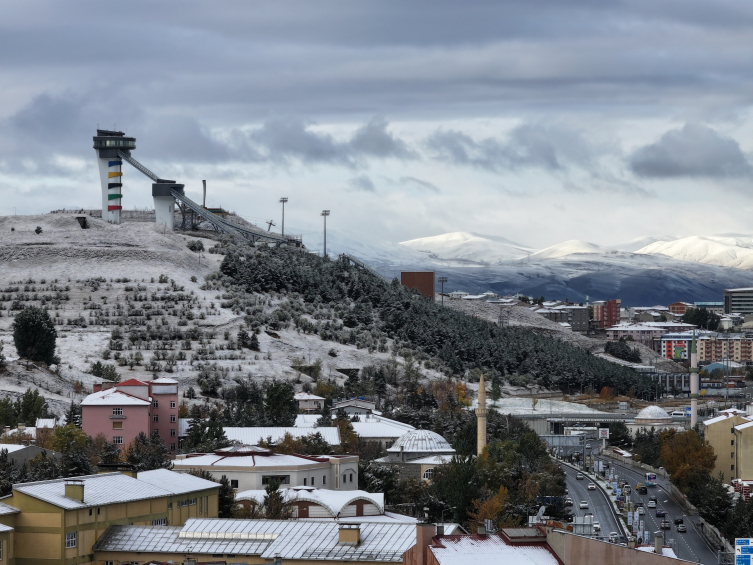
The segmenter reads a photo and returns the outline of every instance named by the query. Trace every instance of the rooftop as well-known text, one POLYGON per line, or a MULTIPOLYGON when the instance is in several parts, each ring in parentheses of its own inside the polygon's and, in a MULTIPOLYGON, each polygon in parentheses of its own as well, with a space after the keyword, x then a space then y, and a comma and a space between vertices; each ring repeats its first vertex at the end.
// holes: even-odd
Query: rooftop
POLYGON ((441 453, 454 454, 455 450, 451 446, 442 436, 429 430, 413 430, 399 437, 391 447, 385 451, 395 453, 403 452, 408 453, 441 453))
POLYGON ((555 555, 545 543, 527 544, 507 544, 499 534, 490 535, 464 535, 442 536, 434 538, 435 545, 430 546, 430 550, 440 565, 466 565, 470 563, 474 565, 498 565, 503 562, 518 565, 560 565, 559 561, 555 555))
POLYGON ((294 439, 318 433, 321 434, 325 441, 331 445, 338 445, 341 443, 339 430, 336 426, 331 427, 311 427, 307 428, 301 427, 227 427, 223 428, 227 437, 231 441, 235 441, 249 445, 256 445, 271 438, 272 442, 279 442, 283 440, 286 434, 290 434, 294 439))
MULTIPOLYGON (((121 406, 151 406, 151 402, 128 394, 115 388, 111 388, 90 394, 81 402, 81 406, 110 406, 114 405, 121 406)), ((137 382, 133 379, 130 380, 137 382)))
POLYGON ((156 470, 144 471, 137 473, 137 479, 142 482, 167 490, 172 494, 183 494, 218 487, 218 483, 185 473, 178 473, 165 469, 158 469, 156 470))
MULTIPOLYGON (((347 491, 339 491, 301 487, 281 489, 286 502, 303 501, 312 502, 326 508, 333 518, 338 517, 344 508, 357 500, 364 500, 373 504, 378 508, 380 513, 384 514, 384 493, 369 493, 361 490, 347 491)), ((247 490, 236 494, 236 501, 247 500, 263 503, 266 494, 266 490, 247 490)))
POLYGON ((640 411, 635 418, 636 421, 671 421, 672 419, 670 415, 665 410, 658 406, 648 406, 640 411))

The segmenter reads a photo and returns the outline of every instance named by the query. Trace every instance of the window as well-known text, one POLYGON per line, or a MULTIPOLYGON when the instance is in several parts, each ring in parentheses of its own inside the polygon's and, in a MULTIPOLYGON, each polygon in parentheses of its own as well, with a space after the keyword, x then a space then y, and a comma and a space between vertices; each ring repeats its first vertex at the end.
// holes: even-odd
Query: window
POLYGON ((122 407, 113 407, 112 411, 112 415, 115 416, 121 416, 123 415, 123 411, 122 407))
POLYGON ((152 520, 152 526, 166 526, 167 524, 167 518, 162 518, 160 519, 156 519, 152 520))
POLYGON ((313 477, 311 477, 311 486, 314 486, 315 484, 315 478, 313 477))
POLYGON ((77 532, 67 532, 65 535, 65 547, 68 548, 75 548, 77 545, 77 532))
POLYGON ((731 458, 734 458, 735 456, 734 452, 731 452, 731 458))
POLYGON ((170 408, 172 409, 176 408, 176 401, 172 400, 170 402, 170 408))
POLYGON ((0 540, 0 561, 4 560, 3 559, 3 547, 2 540, 0 540))
POLYGON ((326 485, 326 476, 327 475, 323 476, 323 479, 322 484, 325 485, 326 485))
POLYGON ((153 406, 154 408, 158 408, 159 405, 158 400, 154 400, 153 402, 153 406))
POLYGON ((349 482, 351 482, 352 484, 353 480, 353 473, 350 473, 350 477, 349 482))
POLYGON ((434 469, 432 468, 428 468, 424 471, 423 476, 423 478, 427 480, 431 480, 433 477, 434 469))
POLYGON ((237 489, 239 485, 238 484, 238 480, 232 480, 230 481, 231 485, 231 488, 237 489))
POLYGON ((203 499, 201 496, 199 499, 199 514, 202 514, 203 512, 203 499))
POLYGON ((123 436, 113 436, 113 443, 117 445, 122 445, 123 443, 123 436))
POLYGON ((170 445, 170 449, 171 451, 175 451, 176 447, 176 444, 175 443, 171 443, 170 445))
POLYGON ((97 515, 100 515, 101 511, 101 508, 98 507, 97 510, 97 515))
POLYGON ((731 442, 731 446, 734 446, 734 439, 732 439, 731 442))
POLYGON ((176 415, 170 415, 170 422, 172 423, 176 422, 176 415))
POLYGON ((274 480, 278 481, 281 485, 285 485, 290 484, 290 475, 285 475, 283 476, 262 476, 262 485, 270 484, 270 482, 274 480))
POLYGON ((176 429, 171 429, 170 431, 170 435, 171 437, 175 437, 176 435, 176 429))
POLYGON ((114 565, 114 561, 108 560, 106 560, 105 563, 105 565, 114 565))
POLYGON ((344 485, 347 481, 347 475, 344 473, 342 477, 342 481, 344 485))
POLYGON ((155 415, 157 414, 153 415, 153 422, 159 422, 159 415, 155 415))
POLYGON ((89 510, 89 516, 92 516, 93 514, 93 510, 91 507, 89 510))
POLYGON ((173 506, 173 503, 171 502, 169 503, 168 504, 168 510, 172 510, 173 506))
POLYGON ((734 465, 731 465, 731 471, 734 471, 734 465))
POLYGON ((307 486, 307 478, 304 478, 303 481, 303 485, 306 486, 307 486))
POLYGON ((117 422, 113 422, 113 429, 115 429, 119 430, 123 429, 123 422, 121 421, 115 421, 117 422))
POLYGON ((160 435, 160 431, 159 429, 155 429, 154 428, 153 433, 155 433, 159 436, 160 435))

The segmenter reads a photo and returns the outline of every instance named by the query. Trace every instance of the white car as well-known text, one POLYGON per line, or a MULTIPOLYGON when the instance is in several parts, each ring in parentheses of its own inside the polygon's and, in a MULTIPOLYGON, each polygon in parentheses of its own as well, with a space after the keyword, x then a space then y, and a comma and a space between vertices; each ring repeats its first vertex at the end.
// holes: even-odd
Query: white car
POLYGON ((593 531, 599 531, 601 530, 599 522, 593 522, 593 531))
POLYGON ((586 501, 581 501, 579 507, 581 509, 588 509, 589 507, 588 502, 586 501))
POLYGON ((639 506, 638 509, 639 515, 643 515, 645 514, 645 510, 643 506, 639 506))
POLYGON ((647 504, 647 507, 650 508, 656 508, 656 501, 650 500, 649 500, 647 504))
POLYGON ((590 490, 596 490, 596 485, 593 483, 589 483, 587 487, 589 491, 590 490))

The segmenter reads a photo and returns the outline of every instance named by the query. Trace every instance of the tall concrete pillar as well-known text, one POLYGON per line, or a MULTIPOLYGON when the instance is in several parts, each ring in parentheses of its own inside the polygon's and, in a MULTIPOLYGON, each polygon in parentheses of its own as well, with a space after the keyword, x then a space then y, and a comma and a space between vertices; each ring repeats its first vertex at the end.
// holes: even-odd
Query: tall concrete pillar
POLYGON ((172 194, 173 189, 183 194, 184 185, 171 182, 160 182, 152 184, 152 191, 154 202, 156 221, 157 226, 163 226, 168 230, 173 230, 174 226, 175 200, 172 194))
POLYGON ((94 148, 97 153, 101 185, 101 193, 102 219, 112 223, 120 223, 122 206, 122 162, 118 154, 119 150, 130 156, 130 151, 136 148, 134 137, 126 137, 123 132, 97 129, 97 135, 93 138, 94 148))
POLYGON ((488 410, 486 406, 486 397, 484 377, 481 375, 479 383, 478 400, 478 407, 475 412, 477 417, 477 453, 480 457, 487 443, 487 420, 488 410))

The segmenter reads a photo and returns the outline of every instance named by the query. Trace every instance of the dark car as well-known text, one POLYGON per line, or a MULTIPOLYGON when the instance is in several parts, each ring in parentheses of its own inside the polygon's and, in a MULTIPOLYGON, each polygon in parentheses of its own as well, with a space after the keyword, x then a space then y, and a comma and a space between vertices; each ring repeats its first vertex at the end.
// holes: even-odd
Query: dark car
POLYGON ((668 530, 671 529, 671 524, 670 522, 665 520, 666 521, 662 521, 660 525, 660 528, 664 530, 668 530))
POLYGON ((651 495, 649 498, 650 502, 651 501, 657 502, 658 500, 656 496, 655 495, 651 495))
POLYGON ((664 517, 666 514, 664 510, 659 508, 657 508, 656 512, 656 516, 659 517, 664 517))
POLYGON ((645 495, 648 493, 647 486, 646 488, 645 486, 638 489, 637 490, 638 494, 641 495, 645 495))
POLYGON ((684 522, 682 517, 679 517, 674 519, 674 524, 676 525, 683 524, 684 522))

